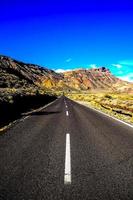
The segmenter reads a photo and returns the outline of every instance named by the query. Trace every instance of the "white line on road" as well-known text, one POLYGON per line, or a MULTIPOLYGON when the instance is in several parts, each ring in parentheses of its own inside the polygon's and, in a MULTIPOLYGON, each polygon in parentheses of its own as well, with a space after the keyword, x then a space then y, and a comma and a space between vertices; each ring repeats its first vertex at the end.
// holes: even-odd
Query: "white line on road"
POLYGON ((29 118, 29 116, 27 116, 22 120, 25 120, 29 118))
MULTIPOLYGON (((97 109, 93 108, 89 106, 84 105, 79 102, 78 103, 86 107, 96 111, 97 112, 98 112, 108 117, 120 122, 121 123, 126 125, 132 128, 133 128, 133 125, 132 125, 117 118, 105 113, 104 112, 97 109)), ((77 102, 76 101, 76 103, 77 103, 77 102)))
POLYGON ((71 184, 71 162, 70 147, 70 135, 68 132, 66 135, 66 145, 65 160, 65 169, 64 180, 64 184, 71 184))
POLYGON ((69 114, 67 110, 66 112, 66 116, 69 116, 69 114))
POLYGON ((68 107, 66 104, 66 109, 68 107))
POLYGON ((99 110, 92 108, 90 108, 102 114, 111 118, 124 124, 132 128, 133 128, 133 125, 127 123, 121 120, 107 114, 99 110))

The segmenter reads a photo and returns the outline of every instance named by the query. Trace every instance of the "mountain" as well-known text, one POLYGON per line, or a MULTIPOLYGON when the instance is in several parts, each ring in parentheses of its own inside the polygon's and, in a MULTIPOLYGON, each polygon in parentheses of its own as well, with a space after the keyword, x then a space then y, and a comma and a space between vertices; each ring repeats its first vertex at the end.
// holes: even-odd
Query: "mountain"
POLYGON ((16 88, 22 88, 33 87, 41 85, 42 87, 44 86, 52 87, 57 84, 55 83, 62 79, 62 75, 56 73, 52 70, 50 70, 46 68, 38 66, 39 65, 28 64, 21 62, 15 60, 5 56, 0 56, 0 87, 3 88, 11 87, 16 88))
POLYGON ((92 68, 87 70, 85 69, 79 69, 71 71, 68 71, 63 73, 65 82, 66 82, 68 86, 74 88, 78 90, 92 90, 94 91, 99 90, 99 91, 103 90, 108 91, 127 92, 133 92, 133 83, 130 83, 126 81, 124 81, 114 76, 110 71, 110 70, 104 67, 100 67, 98 68, 92 68))
POLYGON ((83 69, 78 69, 73 71, 65 72, 64 74, 64 78, 67 83, 70 87, 73 87, 79 90, 83 90, 98 89, 107 89, 108 87, 112 87, 112 85, 120 81, 115 77, 113 76, 109 70, 104 67, 100 67, 102 68, 90 69, 89 70, 83 69))
POLYGON ((90 90, 110 90, 114 91, 118 90, 123 92, 126 91, 132 91, 133 86, 132 82, 131 84, 127 82, 121 80, 112 75, 110 71, 104 67, 102 67, 94 69, 80 69, 69 71, 62 73, 56 73, 55 71, 48 69, 47 68, 32 64, 28 64, 21 62, 15 60, 9 57, 5 56, 0 56, 0 88, 17 88, 15 89, 24 88, 22 89, 30 88, 38 88, 56 90, 63 90, 68 91, 77 90, 75 91, 85 90, 89 91, 90 90))

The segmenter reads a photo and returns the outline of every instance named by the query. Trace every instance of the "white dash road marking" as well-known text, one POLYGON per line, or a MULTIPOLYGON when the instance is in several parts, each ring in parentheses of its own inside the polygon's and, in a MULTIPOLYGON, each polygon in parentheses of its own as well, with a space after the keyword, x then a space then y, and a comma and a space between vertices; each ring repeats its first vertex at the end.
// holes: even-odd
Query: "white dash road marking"
POLYGON ((70 135, 68 132, 66 135, 66 145, 65 160, 65 169, 64 180, 64 184, 71 184, 71 162, 70 147, 70 135))
POLYGON ((67 110, 66 112, 66 116, 69 116, 69 114, 67 110))

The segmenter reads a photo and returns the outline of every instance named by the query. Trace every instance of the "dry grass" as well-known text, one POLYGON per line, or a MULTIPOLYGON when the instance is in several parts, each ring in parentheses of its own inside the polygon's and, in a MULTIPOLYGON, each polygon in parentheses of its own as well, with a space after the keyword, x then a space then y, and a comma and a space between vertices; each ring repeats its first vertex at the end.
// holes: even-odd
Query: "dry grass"
POLYGON ((28 96, 43 95, 51 95, 49 96, 53 95, 52 96, 56 95, 56 93, 54 91, 46 89, 36 88, 38 87, 32 88, 34 87, 30 87, 28 88, 16 88, 18 89, 14 88, 0 88, 0 102, 6 102, 13 103, 13 97, 17 95, 24 96, 28 96))
POLYGON ((79 101, 83 104, 99 109, 106 113, 116 117, 120 119, 129 123, 133 123, 133 94, 129 94, 111 93, 106 93, 82 94, 78 94, 74 93, 76 94, 67 94, 68 97, 74 100, 79 101))

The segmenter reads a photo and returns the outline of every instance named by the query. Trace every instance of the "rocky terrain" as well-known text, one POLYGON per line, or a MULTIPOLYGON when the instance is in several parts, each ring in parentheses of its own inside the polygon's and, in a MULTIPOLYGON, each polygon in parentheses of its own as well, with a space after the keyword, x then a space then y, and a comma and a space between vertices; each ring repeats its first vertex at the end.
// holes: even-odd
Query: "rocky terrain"
POLYGON ((101 89, 106 89, 110 87, 113 89, 113 85, 119 82, 120 82, 120 80, 116 78, 116 77, 112 75, 110 71, 104 67, 100 67, 102 68, 91 69, 87 70, 83 69, 79 69, 74 71, 66 72, 64 74, 64 78, 67 83, 70 87, 73 87, 78 90, 84 90, 101 89))
MULTIPOLYGON (((119 79, 112 75, 110 71, 104 67, 93 69, 79 69, 62 73, 57 73, 44 67, 41 67, 37 65, 29 64, 24 63, 5 56, 0 56, 0 111, 0 127, 2 127, 13 120, 21 116, 22 113, 41 106, 50 102, 57 98, 56 95, 63 94, 63 93, 67 94, 80 93, 85 94, 101 92, 127 93, 128 96, 130 92, 133 94, 133 84, 119 79)), ((107 106, 114 107, 114 99, 112 102, 109 97, 109 102, 105 101, 105 99, 101 101, 103 107, 107 106)), ((126 104, 126 110, 131 111, 132 106, 131 102, 127 101, 129 105, 126 104)), ((123 105, 120 101, 117 105, 117 109, 121 109, 120 107, 120 103, 123 105)))
POLYGON ((94 69, 79 69, 62 73, 57 73, 52 70, 36 65, 23 63, 10 58, 5 56, 0 56, 0 88, 5 90, 8 89, 23 89, 27 90, 27 88, 31 88, 36 89, 40 88, 44 90, 51 89, 49 90, 72 91, 79 91, 102 90, 108 90, 124 92, 132 92, 133 89, 132 84, 129 83, 121 80, 112 75, 110 71, 104 67, 102 67, 94 69))
MULTIPOLYGON (((62 77, 61 75, 56 73, 53 71, 40 66, 31 64, 27 64, 22 62, 17 61, 5 56, 0 56, 0 88, 24 88, 31 87, 40 86, 40 85, 45 87, 45 81, 47 86, 48 82, 47 84, 48 80, 52 80, 52 82, 56 84, 62 77)), ((54 85, 50 85, 51 87, 54 85)))
POLYGON ((32 109, 36 109, 56 99, 56 95, 46 92, 45 86, 41 83, 43 83, 42 79, 46 81, 48 79, 52 79, 55 83, 61 76, 60 74, 56 74, 54 71, 39 67, 40 66, 22 63, 5 56, 0 56, 0 132, 4 130, 6 126, 7 125, 13 121, 23 116, 23 113, 32 110, 32 109), (39 85, 42 84, 41 86, 39 85), (5 126, 4 128, 2 127, 5 126))

